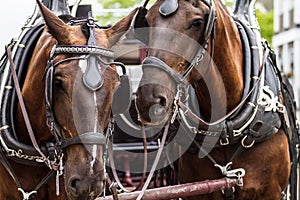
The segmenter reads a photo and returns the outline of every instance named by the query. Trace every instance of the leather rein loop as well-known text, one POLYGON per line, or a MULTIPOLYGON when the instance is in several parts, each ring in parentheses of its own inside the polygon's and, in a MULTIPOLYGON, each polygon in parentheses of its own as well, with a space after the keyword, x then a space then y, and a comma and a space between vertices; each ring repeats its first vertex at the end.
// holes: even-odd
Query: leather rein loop
MULTIPOLYGON (((15 68, 11 53, 11 46, 8 46, 6 49, 8 57, 10 64, 10 68, 13 78, 13 80, 15 87, 17 95, 20 105, 22 113, 24 118, 25 124, 29 134, 29 136, 33 145, 36 150, 41 156, 43 158, 44 162, 47 161, 47 158, 38 145, 38 144, 34 135, 32 127, 30 121, 25 105, 22 95, 18 79, 15 69, 15 68)), ((52 165, 47 167, 51 167, 52 169, 52 165)))
MULTIPOLYGON (((113 138, 111 134, 109 138, 108 136, 108 145, 107 149, 109 161, 114 179, 114 180, 119 188, 124 192, 128 193, 133 192, 138 190, 143 186, 146 175, 147 169, 148 156, 147 145, 147 140, 145 131, 144 126, 141 126, 142 135, 143 141, 144 152, 143 153, 144 158, 143 165, 143 169, 142 176, 139 183, 134 189, 130 190, 126 189, 121 182, 118 176, 113 155, 113 138)), ((118 198, 114 198, 115 200, 118 198)))

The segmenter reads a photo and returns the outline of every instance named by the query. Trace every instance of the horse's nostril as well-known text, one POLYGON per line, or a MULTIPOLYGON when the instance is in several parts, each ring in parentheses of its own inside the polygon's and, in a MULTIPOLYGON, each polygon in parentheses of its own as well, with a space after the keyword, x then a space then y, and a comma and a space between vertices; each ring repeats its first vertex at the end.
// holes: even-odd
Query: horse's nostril
POLYGON ((166 98, 162 95, 158 95, 154 94, 153 97, 153 99, 150 99, 148 100, 152 101, 152 103, 158 104, 164 107, 166 106, 166 102, 167 102, 166 98))
POLYGON ((104 186, 102 177, 97 177, 99 176, 94 177, 84 176, 74 176, 67 180, 69 180, 67 184, 67 191, 68 199, 77 200, 81 200, 94 199, 103 192, 104 188, 104 186))
POLYGON ((79 187, 80 180, 77 178, 75 178, 71 180, 69 186, 70 190, 74 196, 78 196, 79 195, 79 191, 80 187, 79 189, 80 185, 79 187))
POLYGON ((159 98, 159 104, 164 107, 166 106, 166 98, 161 96, 159 98))

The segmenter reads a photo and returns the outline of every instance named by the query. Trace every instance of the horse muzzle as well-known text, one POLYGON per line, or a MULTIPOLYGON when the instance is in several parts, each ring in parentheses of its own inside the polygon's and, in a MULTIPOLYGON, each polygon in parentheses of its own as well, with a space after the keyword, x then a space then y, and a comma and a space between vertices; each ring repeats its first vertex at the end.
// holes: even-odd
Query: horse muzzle
POLYGON ((136 105, 139 116, 139 120, 145 125, 156 126, 164 126, 168 121, 172 112, 172 108, 173 102, 175 95, 177 82, 180 80, 176 73, 170 68, 162 61, 157 58, 153 57, 147 57, 144 61, 142 67, 143 71, 143 75, 138 88, 136 95, 136 105))
POLYGON ((66 189, 68 197, 68 199, 73 200, 93 200, 96 198, 100 195, 101 195, 104 189, 104 181, 106 180, 101 180, 101 178, 91 177, 85 177, 74 175, 76 176, 71 177, 67 184, 66 189))
POLYGON ((103 150, 105 149, 103 145, 95 144, 86 144, 81 145, 73 145, 66 149, 66 159, 64 172, 65 188, 69 200, 87 200, 94 199, 100 195, 101 195, 104 189, 105 174, 103 158, 103 150))

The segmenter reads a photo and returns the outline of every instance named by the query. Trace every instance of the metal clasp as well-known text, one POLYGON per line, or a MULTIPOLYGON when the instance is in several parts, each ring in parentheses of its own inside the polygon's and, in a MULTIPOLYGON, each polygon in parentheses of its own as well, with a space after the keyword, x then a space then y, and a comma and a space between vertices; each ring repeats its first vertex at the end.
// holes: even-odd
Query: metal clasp
POLYGON ((242 187, 243 185, 243 178, 245 175, 245 170, 242 168, 240 168, 229 170, 231 168, 232 164, 232 162, 227 163, 225 166, 218 165, 220 164, 215 164, 214 166, 220 169, 222 174, 227 177, 230 178, 236 178, 236 182, 238 186, 242 187))
POLYGON ((179 85, 177 87, 177 92, 174 98, 173 104, 174 104, 173 110, 173 114, 171 118, 171 124, 173 124, 179 111, 178 102, 180 98, 182 95, 183 91, 181 87, 183 86, 179 85))
POLYGON ((226 176, 230 178, 236 178, 236 182, 238 186, 242 187, 243 185, 243 178, 245 175, 245 170, 243 168, 240 168, 231 170, 228 171, 226 176))
POLYGON ((56 175, 56 195, 59 196, 60 192, 59 180, 60 176, 64 175, 63 174, 63 168, 64 170, 63 162, 63 158, 64 154, 61 154, 60 158, 59 156, 59 165, 56 175))
POLYGON ((23 196, 23 200, 29 200, 30 196, 37 193, 37 191, 33 191, 29 192, 29 193, 24 191, 22 188, 17 188, 19 189, 17 190, 21 192, 23 196))

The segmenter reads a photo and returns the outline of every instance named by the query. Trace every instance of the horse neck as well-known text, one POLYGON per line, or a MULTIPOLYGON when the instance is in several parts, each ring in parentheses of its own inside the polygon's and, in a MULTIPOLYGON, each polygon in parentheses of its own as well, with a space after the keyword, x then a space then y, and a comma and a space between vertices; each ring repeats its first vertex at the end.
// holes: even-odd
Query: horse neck
MULTIPOLYGON (((210 118, 220 118, 230 111, 239 103, 243 90, 243 63, 242 44, 240 40, 239 33, 235 25, 233 20, 221 1, 216 0, 216 12, 217 18, 215 26, 215 31, 216 35, 214 39, 214 49, 211 63, 205 73, 205 78, 198 81, 195 85, 196 93, 200 103, 200 110, 204 117, 210 118), (212 109, 216 113, 221 113, 212 117, 212 109), (213 97, 211 99, 207 97, 213 97)), ((211 52, 211 47, 209 45, 208 52, 211 52)))
MULTIPOLYGON (((41 38, 40 40, 44 42, 38 42, 38 43, 32 55, 33 55, 29 64, 28 69, 22 90, 22 94, 23 98, 32 128, 37 140, 45 140, 49 139, 51 135, 50 135, 48 127, 46 125, 45 102, 44 93, 44 85, 42 79, 45 67, 47 63, 47 59, 49 54, 48 49, 51 48, 51 41, 46 41, 41 38)), ((28 132, 25 124, 23 115, 21 110, 19 105, 16 115, 16 120, 19 127, 17 132, 18 138, 21 142, 28 143, 30 144, 31 142, 28 136, 28 132)))

